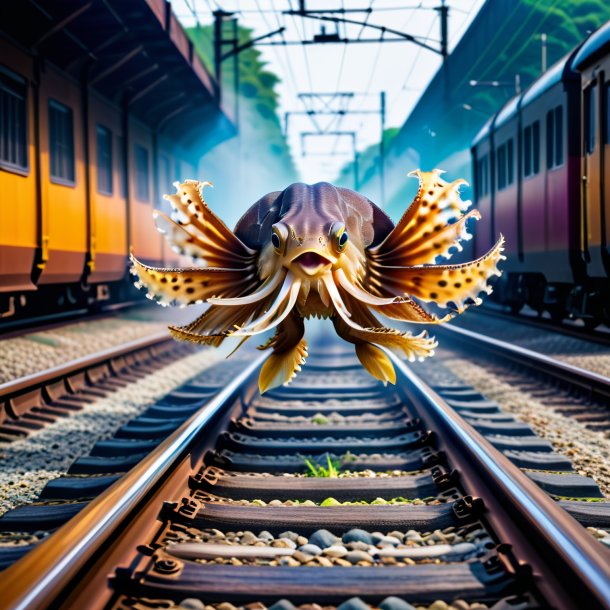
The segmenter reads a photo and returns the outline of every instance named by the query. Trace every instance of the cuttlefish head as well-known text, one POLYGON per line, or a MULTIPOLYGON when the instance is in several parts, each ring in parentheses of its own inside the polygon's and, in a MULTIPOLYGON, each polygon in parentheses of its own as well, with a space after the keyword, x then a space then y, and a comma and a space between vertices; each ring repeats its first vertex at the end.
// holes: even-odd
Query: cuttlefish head
POLYGON ((349 209, 337 189, 326 182, 313 185, 294 184, 282 193, 281 213, 269 229, 269 246, 268 254, 274 257, 273 266, 284 268, 303 281, 312 281, 329 275, 337 269, 345 267, 358 251, 363 250, 357 215, 348 213, 349 209))
POLYGON ((296 222, 289 223, 281 220, 273 225, 270 238, 273 251, 283 266, 289 270, 297 277, 304 279, 313 279, 321 277, 339 265, 349 243, 349 234, 344 222, 340 220, 327 221, 321 220, 317 223, 307 222, 305 227, 300 223, 296 222))

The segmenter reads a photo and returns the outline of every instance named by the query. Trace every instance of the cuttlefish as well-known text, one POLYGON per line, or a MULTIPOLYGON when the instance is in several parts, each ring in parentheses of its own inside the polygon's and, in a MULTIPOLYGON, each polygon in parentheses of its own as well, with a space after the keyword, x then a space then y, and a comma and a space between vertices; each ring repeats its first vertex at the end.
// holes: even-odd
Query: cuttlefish
POLYGON ((322 182, 314 185, 293 184, 281 192, 270 192, 247 210, 232 232, 207 205, 201 191, 211 183, 190 180, 175 184, 176 194, 166 196, 174 210, 171 218, 155 210, 154 217, 158 229, 178 252, 197 259, 197 266, 186 268, 158 268, 145 265, 132 256, 132 272, 140 277, 135 286, 147 288, 148 296, 164 304, 210 304, 206 311, 189 325, 168 327, 176 339, 218 346, 228 337, 240 337, 242 341, 275 328, 275 333, 259 349, 272 349, 258 376, 261 393, 290 381, 305 362, 308 350, 304 336, 304 318, 314 317, 330 318, 339 337, 355 345, 356 354, 366 371, 384 383, 395 383, 395 372, 391 361, 379 345, 413 360, 433 355, 437 342, 425 332, 417 334, 385 326, 376 316, 416 324, 436 324, 445 322, 471 305, 481 304, 480 292, 491 293, 490 277, 500 275, 497 265, 504 257, 502 236, 487 254, 472 262, 457 264, 437 264, 463 248, 459 242, 472 238, 467 226, 470 220, 481 218, 476 210, 465 213, 472 203, 460 199, 459 189, 465 180, 444 181, 439 170, 424 172, 418 170, 409 174, 419 178, 419 188, 414 200, 396 225, 379 207, 357 192, 322 182), (450 312, 442 318, 423 309, 421 302, 434 303, 450 312))

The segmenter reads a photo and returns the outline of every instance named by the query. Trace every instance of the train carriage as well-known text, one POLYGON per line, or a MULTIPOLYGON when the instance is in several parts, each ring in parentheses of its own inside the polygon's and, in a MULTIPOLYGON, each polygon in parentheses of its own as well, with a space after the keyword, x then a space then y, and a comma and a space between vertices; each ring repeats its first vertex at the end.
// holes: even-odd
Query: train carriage
POLYGON ((168 248, 151 221, 152 210, 165 204, 161 197, 177 177, 196 177, 199 157, 221 140, 235 135, 234 127, 219 102, 216 87, 171 10, 171 5, 157 0, 135 0, 128 5, 117 0, 90 3, 76 11, 61 28, 67 10, 51 0, 26 1, 17 4, 0 26, 0 314, 0 318, 46 314, 73 308, 95 307, 102 301, 129 301, 136 294, 127 273, 129 251, 132 247, 141 260, 154 265, 176 266, 186 262, 168 248), (161 85, 176 93, 173 97, 159 95, 161 85), (167 108, 179 98, 176 108, 167 108))

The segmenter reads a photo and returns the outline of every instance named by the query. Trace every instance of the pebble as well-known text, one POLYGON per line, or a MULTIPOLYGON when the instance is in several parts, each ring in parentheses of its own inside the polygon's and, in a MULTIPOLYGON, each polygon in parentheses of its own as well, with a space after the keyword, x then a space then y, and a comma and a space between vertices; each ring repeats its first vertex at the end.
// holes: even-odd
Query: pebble
POLYGON ((271 544, 272 547, 283 548, 290 548, 295 549, 297 545, 294 541, 288 538, 279 538, 272 541, 271 544))
POLYGON ((357 597, 354 597, 347 600, 336 607, 336 610, 370 610, 368 605, 364 601, 357 597))
POLYGON ((403 600, 399 598, 394 596, 386 597, 379 605, 380 610, 416 610, 414 606, 403 600))
POLYGON ((350 550, 360 550, 367 551, 374 545, 372 544, 373 543, 369 544, 362 542, 359 541, 355 542, 351 542, 346 545, 350 550))
POLYGON ((298 567, 302 564, 299 561, 290 556, 286 557, 283 557, 279 559, 279 565, 282 566, 294 567, 298 567))
POLYGON ((299 536, 296 532, 287 531, 282 533, 277 537, 284 539, 288 539, 296 543, 299 536))
POLYGON ((314 544, 308 543, 298 548, 298 551, 314 556, 320 555, 322 553, 322 549, 318 546, 314 544))
POLYGON ((199 599, 193 598, 188 598, 181 601, 179 605, 181 610, 204 610, 205 606, 199 599))
POLYGON ((242 536, 240 540, 241 544, 250 545, 254 544, 257 542, 259 542, 259 538, 255 536, 253 532, 249 531, 245 531, 242 536))
POLYGON ((456 601, 452 601, 451 606, 450 605, 451 610, 470 610, 470 604, 464 600, 454 600, 456 601))
POLYGON ((329 531, 325 529, 320 529, 315 532, 309 539, 310 544, 316 545, 322 549, 329 547, 335 544, 339 539, 333 534, 329 531))
POLYGON ((373 562, 372 556, 368 553, 364 551, 349 551, 344 558, 352 564, 356 564, 361 561, 369 562, 373 562))
POLYGON ((273 604, 274 605, 269 606, 268 610, 296 610, 296 608, 290 601, 285 599, 281 599, 273 604))
POLYGON ((292 557, 300 563, 302 564, 306 564, 310 562, 315 558, 314 555, 311 555, 298 550, 292 554, 292 557))
POLYGON ((439 600, 438 600, 434 602, 429 606, 428 610, 448 610, 449 608, 448 604, 446 602, 439 600))
POLYGON ((347 555, 348 551, 344 546, 338 546, 334 545, 323 550, 324 555, 329 556, 335 558, 339 558, 343 557, 347 555))
POLYGON ((345 543, 356 542, 360 542, 364 543, 369 546, 374 544, 373 537, 370 533, 361 529, 355 528, 350 530, 343 535, 342 540, 345 543))
POLYGON ((376 542, 377 546, 396 546, 400 544, 401 542, 400 540, 394 537, 390 536, 384 536, 378 541, 376 542))
POLYGON ((285 599, 281 599, 271 606, 269 606, 269 610, 296 610, 296 606, 292 602, 285 599))

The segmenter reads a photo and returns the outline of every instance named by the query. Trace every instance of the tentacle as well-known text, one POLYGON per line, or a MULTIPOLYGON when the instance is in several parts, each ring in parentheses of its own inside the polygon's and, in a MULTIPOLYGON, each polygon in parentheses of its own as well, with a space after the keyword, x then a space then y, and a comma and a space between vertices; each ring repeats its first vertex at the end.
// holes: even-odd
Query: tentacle
POLYGON ((342 269, 338 269, 333 275, 337 283, 347 292, 355 298, 364 303, 377 306, 389 305, 398 301, 397 297, 382 298, 374 295, 361 288, 349 280, 342 269))
POLYGON ((180 327, 170 326, 169 330, 176 339, 211 345, 217 347, 224 341, 235 326, 244 324, 253 316, 257 314, 261 306, 258 302, 245 306, 224 307, 218 306, 211 306, 200 316, 189 324, 180 327))
POLYGON ((274 302, 269 308, 265 314, 253 320, 247 325, 239 328, 230 335, 234 336, 249 336, 262 333, 275 327, 283 321, 292 311, 296 303, 301 283, 301 279, 295 279, 294 275, 289 272, 286 276, 284 283, 279 293, 274 302))
POLYGON ((364 304, 360 304, 356 299, 348 297, 349 309, 351 316, 346 316, 344 310, 346 306, 339 294, 339 301, 335 301, 334 294, 329 290, 333 304, 343 323, 350 328, 348 334, 353 337, 354 342, 362 341, 377 344, 400 351, 411 361, 431 356, 437 344, 435 340, 428 337, 426 330, 415 336, 410 333, 383 327, 375 317, 368 310, 364 304))
POLYGON ((287 273, 284 271, 271 276, 263 283, 257 291, 242 297, 226 298, 209 298, 207 303, 218 305, 222 305, 226 306, 231 305, 243 305, 259 301, 271 295, 279 286, 285 278, 287 273))
POLYGON ((408 294, 424 301, 433 302, 443 308, 453 302, 460 314, 467 306, 467 301, 471 300, 477 305, 482 302, 478 296, 480 292, 491 293, 492 289, 487 283, 490 277, 502 275, 497 266, 500 261, 506 258, 502 255, 504 240, 502 236, 494 247, 484 256, 470 263, 440 266, 392 267, 382 267, 371 271, 370 282, 380 290, 396 294, 408 294))
POLYGON ((351 283, 341 268, 333 274, 341 289, 360 302, 370 306, 379 313, 391 319, 415 323, 432 324, 442 323, 448 321, 453 316, 447 315, 440 319, 435 316, 428 313, 418 304, 408 297, 392 297, 384 298, 376 296, 365 290, 354 283, 351 283))
POLYGON ((231 297, 243 294, 255 289, 259 282, 254 266, 238 269, 228 269, 207 267, 178 269, 153 267, 145 265, 131 255, 132 273, 138 276, 139 280, 136 284, 137 288, 146 287, 149 297, 165 305, 173 304, 188 305, 204 301, 214 296, 224 296, 231 297))

